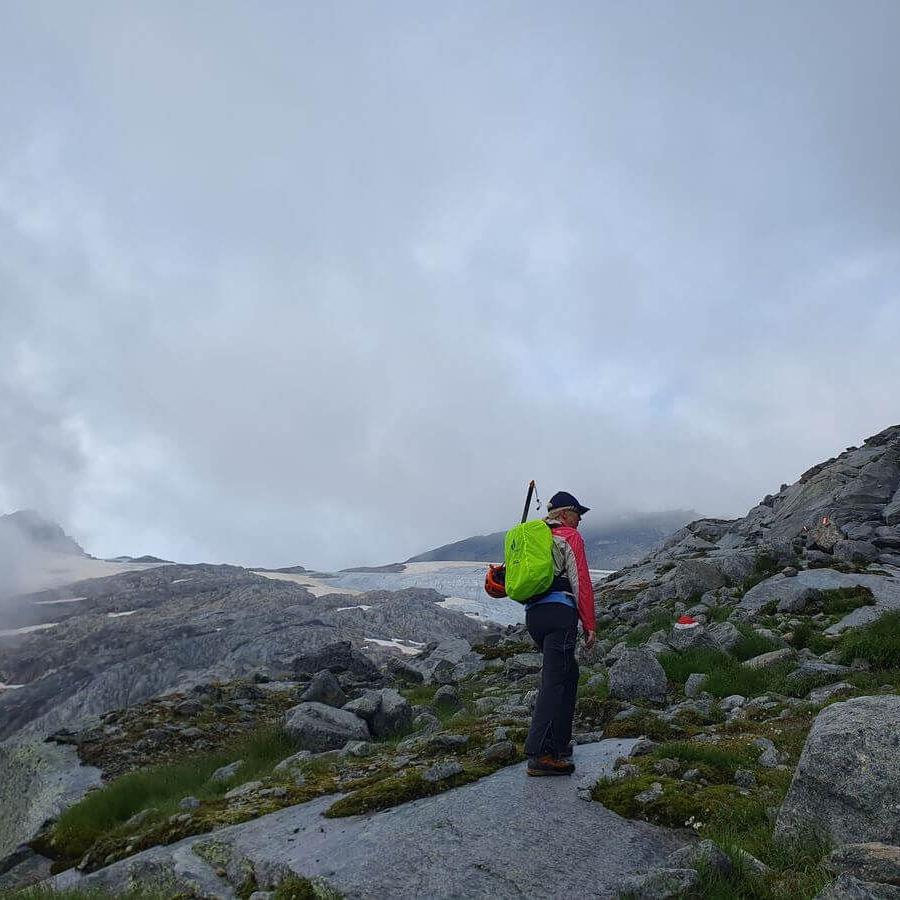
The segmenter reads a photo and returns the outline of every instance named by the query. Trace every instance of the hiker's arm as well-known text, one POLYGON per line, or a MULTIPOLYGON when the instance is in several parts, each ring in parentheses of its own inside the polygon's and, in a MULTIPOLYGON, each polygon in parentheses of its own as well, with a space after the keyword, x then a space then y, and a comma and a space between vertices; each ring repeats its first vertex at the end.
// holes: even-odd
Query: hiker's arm
POLYGON ((565 538, 570 551, 567 555, 567 574, 575 596, 580 620, 589 640, 591 642, 596 628, 593 588, 583 540, 580 534, 574 530, 565 538))

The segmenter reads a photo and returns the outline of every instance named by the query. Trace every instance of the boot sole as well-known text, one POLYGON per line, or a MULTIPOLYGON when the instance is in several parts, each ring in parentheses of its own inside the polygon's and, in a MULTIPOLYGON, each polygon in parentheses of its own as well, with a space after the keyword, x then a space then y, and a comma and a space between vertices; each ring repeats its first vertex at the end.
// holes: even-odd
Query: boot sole
POLYGON ((570 771, 534 770, 536 769, 526 769, 526 774, 533 777, 552 776, 550 777, 559 776, 570 776, 574 772, 570 771))

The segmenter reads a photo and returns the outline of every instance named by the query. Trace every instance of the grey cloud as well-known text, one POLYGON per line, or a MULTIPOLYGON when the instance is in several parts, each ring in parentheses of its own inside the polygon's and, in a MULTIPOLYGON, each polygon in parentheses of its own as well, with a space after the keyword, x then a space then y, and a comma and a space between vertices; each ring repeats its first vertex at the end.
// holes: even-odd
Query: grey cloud
POLYGON ((317 6, 33 3, 2 11, 0 76, 18 88, 0 98, 0 353, 6 361, 0 385, 0 502, 56 513, 89 550, 102 554, 151 552, 172 558, 331 566, 398 559, 464 535, 502 528, 518 511, 522 486, 534 476, 548 493, 563 486, 605 509, 692 507, 711 514, 735 514, 815 461, 896 420, 900 179, 900 111, 893 97, 900 67, 889 41, 900 23, 896 4, 783 4, 581 5, 501 4, 441 10, 406 4, 317 6), (11 382, 9 362, 24 352, 34 365, 11 382))

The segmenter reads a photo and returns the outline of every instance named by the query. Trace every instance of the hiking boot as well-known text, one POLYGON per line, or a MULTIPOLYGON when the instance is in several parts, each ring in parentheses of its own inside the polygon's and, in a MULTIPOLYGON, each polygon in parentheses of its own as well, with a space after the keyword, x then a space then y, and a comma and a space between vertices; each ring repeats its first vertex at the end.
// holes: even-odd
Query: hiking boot
POLYGON ((575 743, 571 741, 568 745, 559 755, 561 759, 568 760, 572 759, 574 752, 575 743))
POLYGON ((526 771, 529 776, 541 776, 570 775, 574 772, 575 768, 574 764, 569 760, 554 757, 549 755, 538 757, 531 757, 529 759, 526 771))

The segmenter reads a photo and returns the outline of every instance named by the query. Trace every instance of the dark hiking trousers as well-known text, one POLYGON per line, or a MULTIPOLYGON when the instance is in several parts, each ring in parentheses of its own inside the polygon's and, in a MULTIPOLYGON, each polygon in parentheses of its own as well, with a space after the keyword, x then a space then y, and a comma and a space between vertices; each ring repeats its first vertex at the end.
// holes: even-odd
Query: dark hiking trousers
POLYGON ((549 755, 557 756, 567 748, 571 738, 579 674, 579 669, 575 656, 578 616, 576 610, 564 604, 552 602, 526 609, 526 622, 528 631, 543 654, 542 680, 525 746, 526 754, 530 757, 549 755))

